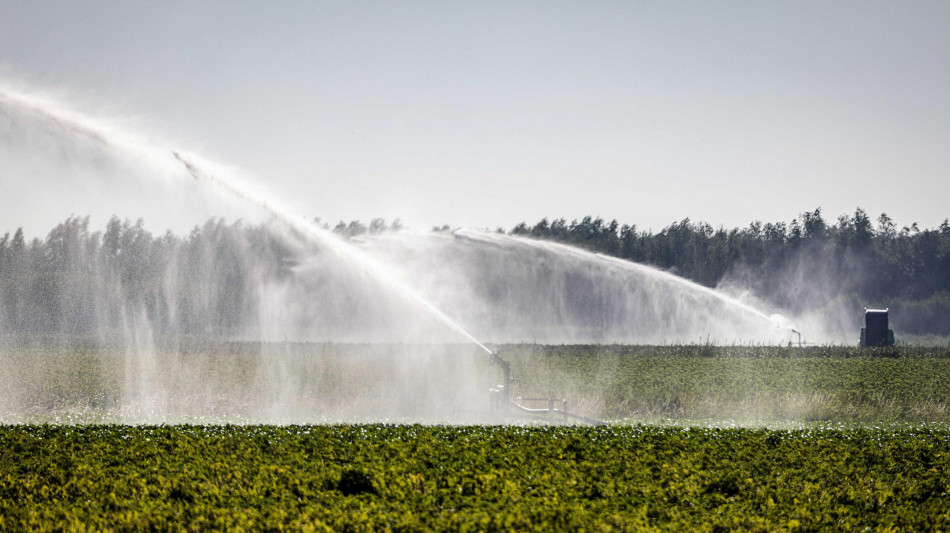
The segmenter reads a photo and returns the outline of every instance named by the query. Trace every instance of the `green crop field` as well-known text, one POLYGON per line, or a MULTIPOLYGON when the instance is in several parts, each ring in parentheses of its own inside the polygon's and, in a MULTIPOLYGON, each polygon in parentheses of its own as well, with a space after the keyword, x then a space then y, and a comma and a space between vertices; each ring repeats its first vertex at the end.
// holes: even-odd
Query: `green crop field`
POLYGON ((950 423, 950 350, 946 347, 905 347, 872 350, 840 346, 793 348, 758 346, 556 346, 522 345, 502 348, 504 354, 511 359, 518 386, 529 394, 556 394, 571 398, 589 413, 612 420, 642 422, 671 419, 686 420, 731 421, 744 424, 765 425, 788 422, 892 423, 903 422, 950 423))
POLYGON ((359 425, 355 426, 175 426, 19 426, 0 429, 0 529, 107 529, 128 530, 237 528, 354 531, 417 531, 430 529, 463 531, 687 529, 839 530, 871 528, 920 531, 950 529, 950 431, 934 428, 789 430, 681 428, 646 426, 598 427, 468 427, 359 425))
MULTIPOLYGON (((119 405, 129 380, 128 353, 107 347, 37 343, 2 350, 5 411, 0 440, 0 530, 47 529, 305 529, 335 531, 504 530, 813 530, 817 529, 948 530, 950 520, 950 350, 938 346, 864 350, 847 347, 689 346, 561 346, 511 345, 498 347, 515 375, 514 395, 565 397, 574 411, 608 420, 607 426, 351 424, 305 425, 123 425, 119 405)), ((309 376, 294 383, 320 390, 343 403, 410 374, 397 373, 404 364, 417 371, 434 368, 422 381, 407 381, 405 391, 461 369, 483 391, 500 377, 479 352, 460 346, 430 347, 420 360, 420 348, 368 345, 300 344, 271 348, 253 343, 219 343, 157 348, 150 377, 165 387, 182 378, 215 394, 250 395, 267 365, 278 361, 286 377, 309 376)))
MULTIPOLYGON (((565 398, 571 409, 582 414, 622 423, 652 423, 671 420, 762 426, 805 423, 950 423, 950 347, 902 347, 869 350, 843 346, 807 347, 674 345, 668 346, 550 346, 525 344, 497 347, 511 363, 514 396, 565 398)), ((123 423, 118 411, 124 396, 148 387, 166 392, 167 422, 221 422, 254 420, 255 411, 240 402, 255 395, 264 386, 295 393, 288 401, 307 404, 309 411, 292 421, 308 422, 325 410, 383 392, 387 403, 444 402, 447 408, 470 410, 487 409, 487 390, 502 378, 482 351, 461 345, 415 347, 402 345, 213 343, 197 343, 158 347, 149 366, 119 348, 75 343, 65 346, 39 342, 0 349, 0 422, 30 423, 57 422, 123 423), (202 412, 208 418, 175 415, 203 402, 215 407, 228 401, 221 414, 202 412), (466 397, 459 395, 462 385, 471 389, 466 397)))

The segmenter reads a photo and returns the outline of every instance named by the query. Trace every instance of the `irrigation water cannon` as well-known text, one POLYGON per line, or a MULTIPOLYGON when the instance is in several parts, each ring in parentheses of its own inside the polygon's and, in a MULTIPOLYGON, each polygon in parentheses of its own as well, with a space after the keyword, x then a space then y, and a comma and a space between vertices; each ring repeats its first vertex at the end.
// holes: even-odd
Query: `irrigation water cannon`
MULTIPOLYGON (((803 341, 802 337, 801 332, 793 328, 789 328, 792 334, 796 334, 798 337, 798 346, 801 347, 803 346, 803 341)), ((791 338, 789 340, 789 346, 790 348, 793 344, 791 338)))
POLYGON ((511 398, 511 385, 516 381, 511 376, 510 363, 501 357, 497 350, 491 352, 489 366, 498 366, 502 369, 503 377, 503 383, 490 389, 490 406, 492 415, 497 418, 503 418, 507 416, 517 416, 541 420, 568 422, 573 420, 592 425, 605 425, 603 421, 567 411, 567 400, 555 398, 533 398, 521 397, 511 398), (529 407, 524 404, 530 404, 536 407, 529 407))
POLYGON ((860 347, 880 347, 893 346, 895 342, 893 330, 888 328, 888 308, 882 309, 869 309, 865 308, 865 327, 861 329, 860 342, 860 347))

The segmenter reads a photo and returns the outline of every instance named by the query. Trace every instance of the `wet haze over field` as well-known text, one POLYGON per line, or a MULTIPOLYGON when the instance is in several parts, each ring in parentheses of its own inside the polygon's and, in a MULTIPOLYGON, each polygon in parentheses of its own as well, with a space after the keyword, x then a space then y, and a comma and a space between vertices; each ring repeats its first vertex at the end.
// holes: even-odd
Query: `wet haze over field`
MULTIPOLYGON (((51 103, 10 92, 0 98, 4 121, 5 160, 14 174, 47 173, 52 166, 69 192, 93 189, 103 201, 116 203, 117 211, 160 208, 175 218, 202 222, 200 210, 231 210, 250 219, 269 217, 284 225, 300 247, 313 246, 313 257, 305 257, 294 271, 303 279, 310 273, 328 276, 368 275, 370 282, 333 283, 342 288, 379 283, 387 287, 373 293, 394 294, 442 323, 459 336, 478 342, 439 309, 448 308, 452 317, 463 313, 469 328, 490 341, 586 342, 667 342, 700 340, 761 342, 779 340, 790 324, 779 317, 771 317, 753 304, 653 268, 594 254, 569 246, 478 231, 428 232, 399 232, 347 241, 293 213, 260 187, 241 180, 234 171, 65 110, 51 103), (140 196, 128 195, 127 190, 139 190, 140 196)), ((362 341, 343 331, 337 338, 362 341)))
MULTIPOLYGON (((70 111, 54 103, 9 91, 0 93, 0 138, 5 172, 17 175, 57 176, 61 194, 50 193, 50 208, 82 214, 86 201, 106 202, 121 216, 160 214, 197 225, 206 212, 266 221, 267 231, 294 252, 288 275, 274 278, 249 247, 231 253, 252 275, 245 290, 253 292, 255 307, 245 310, 238 325, 207 340, 218 342, 234 339, 264 343, 238 365, 211 347, 206 355, 193 335, 183 340, 148 313, 140 295, 114 280, 90 304, 102 321, 85 339, 52 341, 107 355, 89 358, 84 379, 104 382, 80 394, 80 405, 29 372, 54 375, 57 369, 39 361, 24 363, 20 338, 8 337, 1 348, 9 367, 1 376, 8 411, 4 419, 19 420, 25 413, 91 411, 126 422, 157 422, 206 416, 216 420, 269 422, 385 419, 462 422, 462 412, 485 410, 485 385, 490 382, 486 343, 665 343, 688 342, 784 344, 793 338, 795 323, 805 324, 804 332, 809 340, 841 340, 854 333, 824 320, 790 319, 733 285, 730 293, 707 288, 655 268, 606 257, 564 245, 481 231, 399 232, 346 240, 294 214, 255 180, 174 147, 70 111), (371 356, 350 358, 343 367, 324 343, 378 343, 371 356), (473 347, 470 355, 446 359, 444 343, 473 347), (309 353, 287 348, 288 343, 306 341, 323 347, 309 353)), ((188 298, 213 302, 217 292, 235 289, 219 281, 221 272, 204 272, 209 283, 188 298)), ((173 316, 183 295, 167 282, 156 289, 173 316)), ((184 267, 169 260, 167 277, 184 267)))

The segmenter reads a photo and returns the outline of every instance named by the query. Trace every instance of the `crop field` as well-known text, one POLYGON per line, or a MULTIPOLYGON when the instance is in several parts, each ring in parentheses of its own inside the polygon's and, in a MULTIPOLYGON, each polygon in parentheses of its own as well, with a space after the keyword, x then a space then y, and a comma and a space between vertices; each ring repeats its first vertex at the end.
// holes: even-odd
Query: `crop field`
POLYGON ((650 422, 661 420, 727 421, 755 425, 772 425, 786 422, 883 423, 950 423, 950 347, 907 347, 868 349, 843 346, 793 348, 760 346, 557 346, 523 345, 502 348, 510 358, 519 386, 533 394, 557 394, 574 399, 595 416, 617 421, 650 422))
MULTIPOLYGON (((567 398, 571 411, 620 423, 691 421, 772 427, 803 423, 937 423, 950 424, 950 347, 902 347, 870 350, 844 346, 808 347, 676 345, 660 346, 600 345, 524 345, 495 347, 511 364, 514 396, 567 398)), ((216 416, 209 406, 203 417, 175 416, 174 403, 218 405, 221 398, 233 400, 226 407, 253 422, 253 412, 232 399, 254 397, 262 386, 298 393, 291 401, 308 404, 304 424, 328 402, 338 406, 383 391, 385 403, 444 402, 448 407, 470 410, 487 409, 487 389, 501 381, 499 370, 488 365, 486 354, 465 345, 420 346, 305 343, 269 346, 258 343, 196 343, 157 348, 147 372, 130 376, 130 354, 114 347, 80 343, 53 345, 43 342, 0 348, 0 404, 0 423, 123 423, 115 413, 124 396, 148 387, 165 392, 170 414, 159 423, 224 423, 245 421, 240 417, 216 416), (471 388, 471 397, 459 398, 461 384, 471 388)), ((388 420, 400 421, 397 412, 388 420)))
POLYGON ((647 426, 573 427, 359 425, 351 426, 7 426, 0 430, 0 529, 60 529, 65 527, 128 530, 238 528, 277 530, 281 528, 324 531, 515 530, 771 530, 856 529, 937 530, 950 528, 950 431, 923 426, 900 429, 809 429, 797 430, 686 428, 647 426))
MULTIPOLYGON (((497 530, 776 530, 851 529, 950 530, 950 350, 936 346, 865 350, 847 347, 637 346, 563 346, 511 345, 497 347, 511 363, 515 395, 548 395, 570 399, 572 410, 607 420, 608 426, 551 426, 540 423, 499 425, 337 424, 303 425, 230 425, 217 422, 127 425, 109 409, 121 400, 126 353, 106 347, 41 343, 4 349, 1 374, 16 390, 0 391, 17 408, 0 427, 0 530, 85 528, 127 530, 236 528, 344 531, 497 530), (79 405, 100 414, 62 415, 79 405)), ((304 383, 346 400, 392 380, 408 349, 373 345, 299 344, 271 351, 250 342, 158 348, 152 376, 157 384, 182 375, 214 391, 231 388, 248 395, 261 373, 262 351, 279 358, 290 376, 305 370, 316 377, 304 383)), ((414 362, 465 375, 486 388, 498 379, 482 356, 465 346, 445 346, 414 362), (440 364, 441 358, 472 363, 462 367, 440 364)))

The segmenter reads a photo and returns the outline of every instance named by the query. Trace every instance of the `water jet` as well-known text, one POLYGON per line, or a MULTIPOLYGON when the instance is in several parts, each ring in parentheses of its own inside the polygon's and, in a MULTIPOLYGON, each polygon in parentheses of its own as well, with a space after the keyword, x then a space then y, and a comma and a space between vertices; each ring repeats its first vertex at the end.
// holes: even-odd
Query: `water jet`
MULTIPOLYGON (((167 185, 197 191, 237 200, 243 211, 268 214, 297 252, 288 271, 296 284, 274 282, 260 275, 249 282, 259 299, 254 310, 259 329, 226 332, 259 340, 328 342, 341 339, 332 322, 313 337, 297 337, 299 331, 313 331, 321 318, 348 319, 334 316, 336 303, 348 304, 355 314, 366 308, 379 314, 381 300, 394 299, 394 316, 417 312, 427 317, 424 333, 410 332, 401 337, 389 337, 384 327, 379 334, 354 327, 343 332, 343 342, 464 341, 488 357, 489 366, 503 369, 503 382, 486 402, 507 417, 522 415, 583 421, 569 412, 563 399, 513 395, 511 368, 500 354, 488 348, 485 342, 598 343, 648 343, 693 342, 701 338, 753 340, 768 338, 777 330, 789 326, 781 317, 767 315, 753 302, 685 280, 668 272, 557 243, 466 230, 438 234, 405 232, 361 237, 358 246, 299 216, 273 199, 240 182, 237 175, 191 154, 169 148, 37 101, 8 98, 0 92, 0 113, 14 116, 10 138, 16 143, 18 128, 33 128, 54 139, 57 148, 78 143, 97 160, 114 156, 149 170, 158 169, 167 185), (346 292, 359 283, 360 302, 346 292), (329 255, 346 268, 327 267, 329 255), (353 281, 333 281, 341 270, 353 281)), ((161 421, 164 410, 188 403, 178 398, 189 397, 194 405, 210 405, 209 411, 224 412, 239 401, 223 392, 203 394, 199 379, 163 387, 152 378, 167 371, 170 379, 186 379, 189 362, 159 355, 155 318, 144 311, 139 294, 119 312, 125 338, 123 393, 129 413, 126 420, 161 421), (168 365, 180 365, 172 373, 168 365)), ((287 407, 304 396, 317 378, 301 370, 307 363, 284 363, 282 358, 265 353, 257 362, 266 390, 245 409, 250 420, 286 420, 280 416, 300 412, 287 407)), ((212 284, 207 293, 237 290, 219 277, 222 273, 211 268, 203 273, 212 284)), ((160 283, 156 298, 166 297, 174 317, 178 297, 174 283, 160 283)), ((232 253, 246 256, 254 251, 245 245, 232 253)), ((62 161, 68 170, 73 161, 62 161)))

